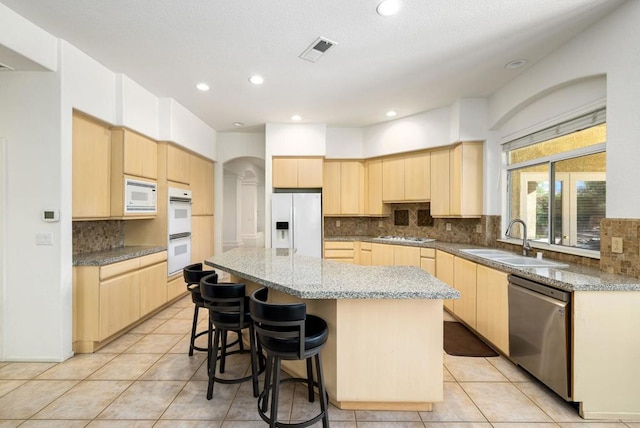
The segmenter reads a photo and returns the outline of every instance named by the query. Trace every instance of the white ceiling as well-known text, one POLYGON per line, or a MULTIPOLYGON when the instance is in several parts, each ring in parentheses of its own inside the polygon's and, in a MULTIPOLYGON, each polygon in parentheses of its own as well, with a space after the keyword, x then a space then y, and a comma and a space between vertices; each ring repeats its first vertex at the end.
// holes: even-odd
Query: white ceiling
POLYGON ((301 114, 303 123, 325 123, 329 126, 363 126, 388 120, 384 114, 391 108, 401 117, 448 105, 459 98, 487 96, 626 0, 403 0, 400 12, 392 17, 381 17, 374 12, 379 0, 0 0, 5 5, 55 36, 66 40, 114 71, 125 74, 159 97, 172 97, 218 131, 257 129, 266 122, 288 123, 293 114, 301 114), (297 58, 319 35, 339 43, 315 63, 297 58), (503 65, 520 57, 528 60, 527 66, 517 70, 506 70, 503 65), (261 87, 252 86, 247 79, 254 73, 260 73, 266 81, 261 87), (212 89, 205 93, 194 89, 197 82, 207 82, 212 89), (235 121, 246 123, 246 128, 234 128, 235 121))

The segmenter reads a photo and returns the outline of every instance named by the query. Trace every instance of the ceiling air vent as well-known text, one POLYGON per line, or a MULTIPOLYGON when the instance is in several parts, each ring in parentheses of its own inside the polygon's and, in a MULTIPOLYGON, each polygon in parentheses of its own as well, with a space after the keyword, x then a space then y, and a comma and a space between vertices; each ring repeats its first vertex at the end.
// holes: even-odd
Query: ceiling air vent
POLYGON ((0 71, 12 71, 15 70, 11 67, 2 63, 0 63, 0 71))
POLYGON ((322 37, 318 37, 299 57, 305 60, 312 62, 316 62, 328 49, 337 44, 334 42, 322 37))

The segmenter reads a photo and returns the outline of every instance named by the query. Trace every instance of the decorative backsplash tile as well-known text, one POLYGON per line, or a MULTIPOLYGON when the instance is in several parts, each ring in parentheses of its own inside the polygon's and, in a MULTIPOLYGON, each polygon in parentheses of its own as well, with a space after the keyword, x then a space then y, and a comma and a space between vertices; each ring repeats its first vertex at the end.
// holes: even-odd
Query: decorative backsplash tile
POLYGON ((611 273, 640 278, 640 219, 615 219, 607 218, 600 221, 600 236, 601 240, 600 253, 600 270, 611 273), (623 239, 623 253, 612 253, 612 237, 619 237, 623 239))
POLYGON ((394 225, 397 226, 408 226, 409 224, 409 210, 395 210, 393 211, 394 221, 394 225))
POLYGON ((72 223, 72 242, 73 254, 77 254, 107 250, 124 246, 124 221, 120 220, 108 220, 104 221, 84 221, 72 223))

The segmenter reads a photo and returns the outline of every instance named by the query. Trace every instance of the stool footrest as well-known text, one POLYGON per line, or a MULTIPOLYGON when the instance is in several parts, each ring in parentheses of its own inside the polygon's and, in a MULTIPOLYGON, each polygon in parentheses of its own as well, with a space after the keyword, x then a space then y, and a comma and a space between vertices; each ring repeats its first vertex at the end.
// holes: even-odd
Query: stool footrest
MULTIPOLYGON (((297 423, 288 423, 276 422, 274 426, 285 428, 302 428, 310 426, 323 419, 328 409, 326 411, 322 411, 317 415, 309 420, 297 423)), ((273 386, 269 384, 260 394, 257 401, 258 411, 260 416, 264 422, 271 424, 271 417, 266 415, 262 408, 262 404, 268 396, 269 392, 273 386)), ((304 378, 287 378, 280 380, 279 384, 295 382, 303 383, 308 386, 308 379, 304 378)), ((319 387, 318 382, 314 381, 313 383, 314 387, 319 387)), ((325 393, 326 401, 328 404, 328 394, 325 393)))

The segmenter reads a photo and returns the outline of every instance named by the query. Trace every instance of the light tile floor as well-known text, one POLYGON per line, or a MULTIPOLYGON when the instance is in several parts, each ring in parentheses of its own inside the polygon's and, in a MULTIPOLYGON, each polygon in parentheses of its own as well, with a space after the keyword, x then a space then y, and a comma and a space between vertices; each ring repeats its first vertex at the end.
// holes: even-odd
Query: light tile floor
MULTIPOLYGON (((265 425, 258 415, 250 383, 236 384, 216 384, 212 401, 206 400, 207 373, 204 353, 198 352, 192 357, 187 356, 190 326, 193 308, 189 297, 185 297, 97 352, 93 354, 78 355, 62 363, 0 363, 0 427, 211 427, 242 428, 261 427, 265 425)), ((444 402, 435 404, 433 412, 346 411, 330 406, 331 425, 338 428, 513 427, 640 427, 640 422, 606 421, 584 421, 573 408, 503 357, 483 358, 456 357, 444 354, 444 402)), ((286 383, 281 392, 279 420, 284 422, 305 420, 317 410, 317 403, 307 403, 304 386, 286 383)), ((235 355, 228 360, 226 375, 233 376, 248 372, 249 360, 243 355, 235 355)), ((201 311, 200 328, 206 327, 206 311, 201 311)))

